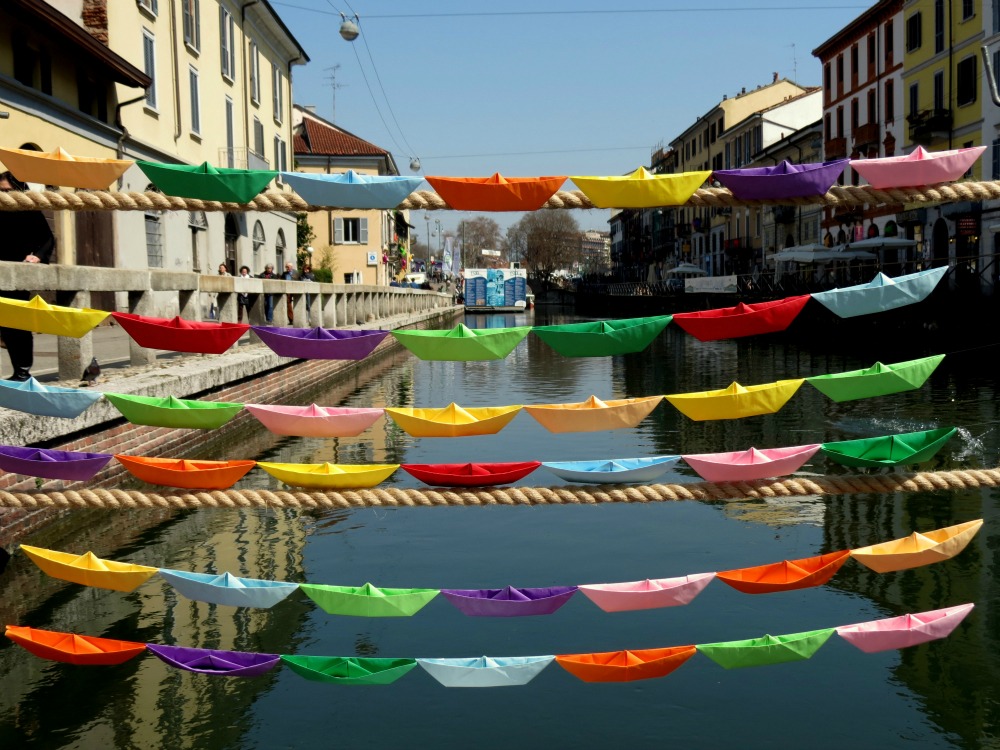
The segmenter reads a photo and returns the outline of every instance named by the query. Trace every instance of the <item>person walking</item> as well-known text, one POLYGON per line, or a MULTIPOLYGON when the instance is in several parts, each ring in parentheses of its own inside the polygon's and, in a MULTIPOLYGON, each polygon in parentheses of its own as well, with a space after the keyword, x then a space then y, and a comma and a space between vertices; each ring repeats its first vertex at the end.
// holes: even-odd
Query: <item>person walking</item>
MULTIPOLYGON (((295 270, 294 264, 290 261, 285 263, 285 265, 281 278, 286 281, 293 281, 298 279, 298 275, 295 270)), ((292 295, 289 292, 286 296, 286 308, 288 324, 292 325, 294 321, 294 312, 292 295)))
MULTIPOLYGON (((250 306, 249 297, 249 293, 243 292, 237 293, 238 311, 238 322, 243 323, 244 310, 249 324, 250 319, 249 310, 250 306)), ((247 279, 252 277, 248 266, 244 265, 239 268, 239 278, 247 279)))
MULTIPOLYGON (((265 320, 269 324, 273 323, 274 302, 273 298, 273 294, 264 294, 265 312, 265 320)), ((273 264, 267 263, 265 269, 258 277, 264 279, 275 279, 276 277, 273 264)))

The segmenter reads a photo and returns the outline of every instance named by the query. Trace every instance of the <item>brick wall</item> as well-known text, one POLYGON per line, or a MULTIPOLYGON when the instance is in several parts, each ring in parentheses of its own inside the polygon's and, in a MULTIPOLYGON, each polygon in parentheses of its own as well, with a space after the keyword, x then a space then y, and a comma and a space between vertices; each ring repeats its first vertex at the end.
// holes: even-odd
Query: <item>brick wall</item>
POLYGON ((81 15, 82 25, 96 39, 105 45, 109 43, 108 25, 107 0, 84 0, 81 15))

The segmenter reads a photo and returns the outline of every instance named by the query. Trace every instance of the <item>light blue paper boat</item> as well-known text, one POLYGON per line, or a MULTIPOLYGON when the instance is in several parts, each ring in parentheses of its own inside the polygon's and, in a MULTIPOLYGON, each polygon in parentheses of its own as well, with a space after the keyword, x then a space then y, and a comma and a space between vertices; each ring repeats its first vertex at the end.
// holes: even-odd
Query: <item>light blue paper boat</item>
POLYGON ((564 480, 576 482, 606 484, 648 482, 655 480, 668 471, 679 459, 680 455, 667 455, 654 457, 562 462, 543 462, 542 465, 564 480))
POLYGON ((161 568, 158 573, 183 596, 189 599, 215 604, 240 607, 269 608, 281 601, 298 588, 298 584, 283 582, 235 577, 228 573, 219 575, 188 572, 161 568))
POLYGON ((350 170, 340 174, 319 174, 295 172, 281 172, 281 179, 286 182, 310 205, 357 209, 393 209, 403 202, 424 179, 420 177, 389 176, 360 174, 350 170))
POLYGON ((447 687, 463 687, 467 688, 513 686, 526 684, 554 660, 554 655, 544 656, 453 658, 418 658, 416 662, 441 684, 447 687))
POLYGON ((911 274, 892 278, 880 273, 869 283, 811 294, 812 298, 826 307, 841 318, 847 318, 881 312, 917 303, 925 299, 934 289, 948 270, 946 265, 911 274))
POLYGON ((78 416, 102 396, 102 392, 42 385, 35 378, 31 377, 26 381, 20 382, 0 380, 0 407, 6 408, 40 416, 47 416, 71 419, 78 416))

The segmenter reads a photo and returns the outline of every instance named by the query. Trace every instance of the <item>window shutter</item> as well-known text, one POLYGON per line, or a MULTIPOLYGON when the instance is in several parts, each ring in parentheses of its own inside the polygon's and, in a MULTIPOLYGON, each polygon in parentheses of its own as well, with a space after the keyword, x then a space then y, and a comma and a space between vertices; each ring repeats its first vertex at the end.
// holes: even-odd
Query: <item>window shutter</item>
POLYGON ((344 226, 342 218, 334 218, 334 244, 343 244, 344 240, 344 226))
POLYGON ((227 37, 227 29, 226 18, 227 14, 224 8, 220 6, 220 40, 221 62, 221 71, 224 76, 229 76, 228 63, 229 59, 227 37))
POLYGON ((359 240, 360 244, 368 244, 368 218, 359 218, 359 240))

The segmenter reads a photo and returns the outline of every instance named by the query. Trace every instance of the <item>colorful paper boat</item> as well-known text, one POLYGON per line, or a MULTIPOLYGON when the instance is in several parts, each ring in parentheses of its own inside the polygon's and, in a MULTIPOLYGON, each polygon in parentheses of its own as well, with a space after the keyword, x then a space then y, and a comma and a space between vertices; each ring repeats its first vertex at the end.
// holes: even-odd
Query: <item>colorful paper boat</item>
POLYGON ((186 320, 180 317, 168 318, 149 317, 125 313, 113 312, 112 316, 136 343, 146 348, 179 352, 209 354, 221 354, 228 350, 250 328, 249 324, 204 322, 186 320))
POLYGON ((577 590, 577 586, 563 586, 540 588, 517 588, 509 586, 499 589, 442 589, 440 593, 467 616, 504 617, 546 615, 552 614, 566 603, 577 590))
POLYGON ((957 432, 957 428, 941 428, 933 430, 922 431, 854 440, 823 443, 821 449, 826 456, 835 462, 846 466, 864 468, 917 464, 931 459, 957 432))
POLYGON ((176 459, 116 454, 115 458, 135 477, 150 484, 177 488, 211 490, 222 490, 230 488, 255 466, 256 462, 252 460, 237 460, 221 461, 176 459))
POLYGON ((681 456, 665 455, 663 456, 601 460, 554 462, 543 462, 543 466, 557 476, 567 481, 587 483, 606 484, 653 482, 671 469, 681 456))
POLYGON ((703 573, 680 577, 617 583, 591 584, 579 586, 579 590, 603 611, 610 612, 632 611, 686 605, 690 603, 711 581, 715 577, 715 573, 703 573))
POLYGON ((735 382, 725 389, 710 391, 670 395, 664 396, 673 406, 694 421, 735 419, 774 413, 781 409, 800 387, 805 379, 794 379, 745 387, 735 382))
POLYGON ((96 453, 66 451, 28 447, 0 445, 0 470, 28 476, 71 481, 84 481, 90 479, 110 461, 113 455, 96 453))
POLYGON ((852 550, 851 554, 858 562, 879 573, 884 573, 910 569, 939 562, 950 559, 962 552, 983 525, 983 519, 978 519, 953 526, 921 533, 915 532, 907 537, 852 550))
POLYGON ((185 165, 160 163, 138 160, 136 163, 153 184, 165 195, 196 199, 227 202, 248 203, 267 187, 278 172, 267 170, 251 170, 216 168, 206 161, 199 165, 185 165))
POLYGON ((734 307, 714 309, 688 313, 678 313, 673 316, 677 325, 701 341, 712 341, 771 333, 785 330, 798 315, 809 300, 809 295, 801 295, 768 302, 749 304, 740 303, 734 307))
POLYGON ((329 614, 364 617, 409 617, 417 612, 438 595, 439 589, 407 588, 380 588, 369 583, 359 587, 309 584, 300 584, 301 590, 321 608, 329 614))
POLYGON ((70 155, 61 147, 52 152, 44 152, 13 148, 0 148, 0 161, 19 181, 89 190, 106 190, 133 165, 134 161, 70 155))
POLYGON ((642 351, 661 333, 672 320, 672 315, 650 317, 599 321, 532 327, 532 333, 561 355, 568 357, 597 357, 622 355, 642 351))
POLYGON ((697 648, 694 645, 640 650, 626 650, 611 652, 556 655, 556 662, 565 670, 585 682, 627 682, 664 677, 677 669, 697 652, 697 648))
POLYGON ((869 368, 805 378, 808 382, 834 401, 841 402, 892 394, 920 388, 944 358, 943 354, 887 365, 877 362, 869 368))
POLYGON ((105 397, 133 424, 178 428, 205 429, 212 429, 220 427, 234 417, 243 407, 242 403, 212 402, 181 399, 171 396, 164 398, 111 393, 104 393, 105 397))
POLYGON ((644 418, 650 414, 664 398, 659 396, 601 401, 594 395, 583 402, 566 404, 525 405, 523 409, 549 431, 555 433, 588 432, 636 427, 644 418))
POLYGON ((848 165, 848 158, 818 163, 792 164, 786 160, 774 166, 727 170, 716 170, 711 174, 739 200, 777 200, 790 198, 825 195, 848 165))
POLYGON ((747 482, 788 475, 794 473, 820 449, 820 444, 764 449, 751 448, 745 451, 704 454, 689 454, 680 457, 704 479, 710 482, 747 482))
POLYGON ((532 211, 541 209, 566 181, 566 176, 522 177, 505 178, 497 172, 489 177, 455 177, 427 176, 426 180, 443 200, 454 210, 479 211, 532 211))
POLYGON ((944 638, 951 634, 954 630, 974 608, 973 602, 946 608, 856 624, 836 627, 837 634, 865 653, 872 653, 909 647, 944 638))
POLYGON ((307 406, 291 406, 246 404, 245 408, 271 432, 280 435, 304 437, 355 437, 374 424, 385 413, 383 408, 320 407, 314 404, 307 406))
POLYGON ((375 330, 350 330, 328 329, 319 327, 309 328, 301 328, 252 326, 254 333, 259 336, 263 343, 280 356, 300 359, 361 360, 367 356, 389 335, 389 331, 375 330))
POLYGON ((403 346, 420 359, 431 361, 479 361, 504 359, 531 330, 531 326, 487 329, 471 329, 460 323, 456 328, 448 330, 396 330, 391 333, 403 346))
POLYGON ((846 318, 872 314, 902 307, 920 302, 930 294, 948 271, 947 265, 893 278, 880 273, 869 283, 821 292, 813 293, 812 298, 822 304, 839 317, 846 318))
POLYGON ((401 468, 424 483, 437 486, 466 486, 470 487, 491 486, 511 483, 523 478, 539 467, 542 463, 535 461, 523 462, 447 464, 402 464, 401 468))
POLYGON ((308 680, 343 685, 383 685, 393 683, 416 666, 416 660, 405 658, 365 658, 281 655, 281 659, 296 673, 308 680))
POLYGON ((979 146, 934 152, 929 152, 919 145, 909 155, 867 159, 852 159, 849 166, 877 189, 931 185, 960 179, 972 166, 985 150, 987 146, 979 146))
POLYGON ((737 590, 749 594, 763 594, 795 590, 818 586, 827 583, 851 556, 851 550, 844 550, 809 558, 783 561, 766 565, 718 572, 716 575, 719 580, 737 590))
POLYGON ((676 206, 685 204, 710 176, 712 171, 698 171, 659 175, 651 174, 643 166, 625 176, 571 176, 571 180, 597 208, 653 208, 661 206, 676 206))
POLYGON ((93 329, 110 314, 106 311, 83 308, 67 307, 49 304, 37 295, 28 301, 10 299, 0 296, 0 319, 5 327, 52 335, 79 338, 93 329))
POLYGON ((410 177, 390 175, 372 175, 358 173, 352 170, 337 174, 321 174, 297 172, 281 172, 281 178, 310 205, 348 209, 395 209, 423 182, 423 177, 410 177))
POLYGON ((295 583, 236 577, 227 572, 220 575, 189 572, 161 568, 158 573, 176 590, 183 596, 189 599, 218 605, 267 609, 282 601, 300 586, 295 583))
POLYGON ((444 408, 386 408, 385 411, 400 428, 410 435, 416 437, 460 437, 495 434, 510 422, 522 409, 522 405, 516 405, 497 407, 463 408, 453 402, 444 408))
POLYGON ((444 687, 469 688, 515 686, 527 684, 555 659, 554 655, 540 656, 510 657, 438 658, 418 658, 416 662, 444 687))
POLYGON ((269 474, 287 485, 312 489, 350 489, 374 487, 386 479, 399 468, 399 464, 365 464, 355 465, 323 463, 315 464, 259 462, 256 464, 269 474))
POLYGON ((81 666, 121 664, 146 650, 146 644, 17 626, 6 625, 5 636, 37 657, 81 666))
POLYGON ((768 665, 797 661, 808 659, 825 643, 834 632, 834 628, 816 630, 776 636, 766 635, 759 638, 696 645, 697 650, 707 656, 721 666, 727 669, 768 665))
POLYGON ((70 419, 77 417, 103 396, 101 392, 70 388, 64 388, 44 385, 31 376, 24 382, 0 380, 0 407, 40 416, 47 416, 70 419))
POLYGON ((21 544, 20 548, 42 571, 51 577, 87 586, 125 592, 131 592, 157 572, 158 568, 100 559, 91 552, 79 555, 40 548, 21 544))
POLYGON ((153 644, 147 644, 148 650, 170 666, 186 671, 200 674, 235 677, 249 677, 261 675, 273 669, 280 661, 280 656, 276 654, 203 649, 153 644))

